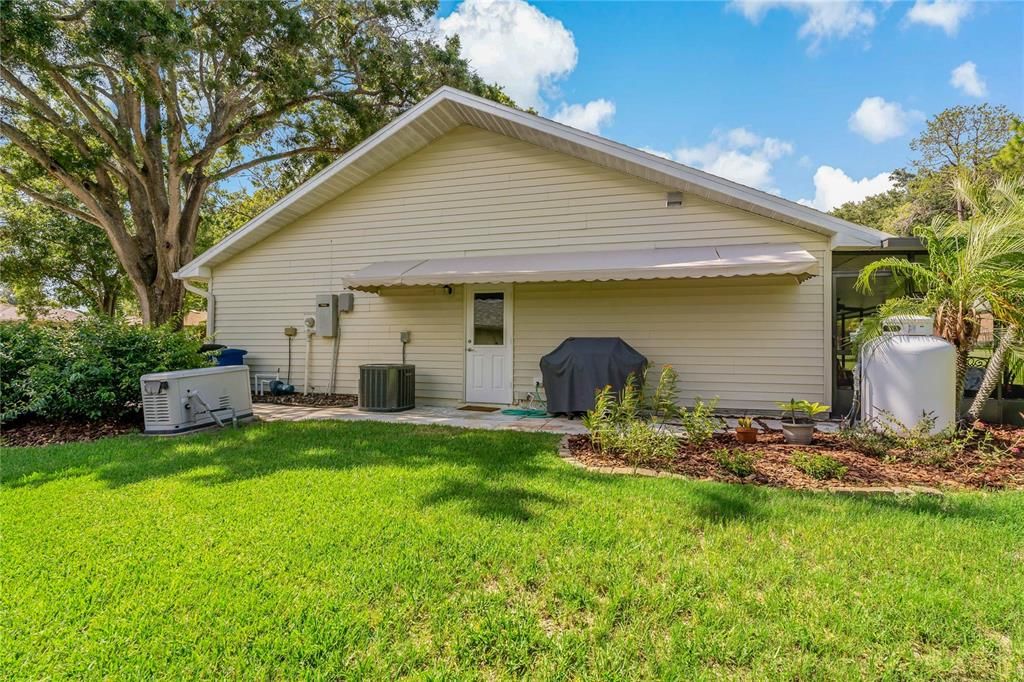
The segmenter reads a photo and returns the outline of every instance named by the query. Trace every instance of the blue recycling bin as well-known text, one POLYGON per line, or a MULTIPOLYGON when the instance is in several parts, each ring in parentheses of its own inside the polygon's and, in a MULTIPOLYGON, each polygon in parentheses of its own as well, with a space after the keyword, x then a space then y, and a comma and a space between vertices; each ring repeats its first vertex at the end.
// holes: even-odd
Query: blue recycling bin
POLYGON ((244 364, 244 357, 247 353, 247 350, 232 348, 223 348, 218 356, 217 363, 218 366, 227 366, 240 365, 244 364))

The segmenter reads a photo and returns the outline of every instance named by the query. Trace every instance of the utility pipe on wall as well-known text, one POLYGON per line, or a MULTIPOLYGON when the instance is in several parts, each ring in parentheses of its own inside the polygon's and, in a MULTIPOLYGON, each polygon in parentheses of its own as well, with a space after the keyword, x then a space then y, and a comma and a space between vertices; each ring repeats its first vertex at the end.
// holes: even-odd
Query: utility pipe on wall
POLYGON ((305 318, 306 334, 306 346, 304 367, 303 394, 308 395, 310 387, 309 382, 312 360, 312 348, 313 346, 312 339, 315 334, 315 320, 311 317, 305 318))
POLYGON ((206 323, 206 337, 211 340, 215 337, 215 314, 216 310, 215 297, 209 289, 202 289, 192 284, 190 280, 183 280, 183 284, 185 289, 190 292, 203 297, 206 301, 207 318, 206 323))

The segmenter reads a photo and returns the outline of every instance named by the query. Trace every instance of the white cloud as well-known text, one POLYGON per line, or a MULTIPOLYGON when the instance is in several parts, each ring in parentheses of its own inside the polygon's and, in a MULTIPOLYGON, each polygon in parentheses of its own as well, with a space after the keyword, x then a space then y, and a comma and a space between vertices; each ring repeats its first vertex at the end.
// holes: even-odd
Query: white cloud
POLYGON ((912 23, 918 23, 941 28, 946 34, 951 36, 956 34, 960 24, 971 12, 970 3, 965 0, 916 0, 912 8, 907 12, 906 20, 912 23))
POLYGON ((950 82, 954 87, 966 94, 975 97, 984 97, 987 93, 987 85, 983 78, 978 73, 976 64, 972 61, 968 61, 952 69, 950 82))
MULTIPOLYGON (((460 39, 462 55, 485 80, 498 83, 519 106, 546 114, 559 98, 557 83, 570 75, 577 65, 578 51, 573 34, 559 20, 545 14, 524 0, 463 0, 451 14, 437 21, 437 33, 441 39, 457 34, 460 39)), ((561 103, 553 115, 556 120, 589 132, 599 133, 602 127, 610 124, 615 112, 615 103, 603 98, 581 104, 561 103)))
POLYGON ((921 112, 904 110, 900 104, 886 101, 883 97, 866 97, 856 111, 851 114, 848 123, 850 129, 873 143, 879 143, 903 135, 908 131, 911 124, 923 118, 921 112))
POLYGON ((802 199, 797 202, 823 211, 828 211, 850 201, 860 201, 866 197, 885 192, 892 188, 895 184, 889 177, 889 173, 883 172, 873 177, 856 180, 850 177, 841 169, 823 165, 818 168, 814 176, 815 196, 812 200, 802 199))
POLYGON ((523 0, 464 0, 454 12, 438 21, 439 32, 445 37, 459 34, 463 55, 484 79, 499 83, 519 106, 544 109, 542 93, 552 90, 554 82, 569 75, 577 64, 578 52, 573 35, 559 20, 546 15, 523 0))
POLYGON ((729 5, 753 23, 758 24, 768 12, 774 9, 785 9, 805 18, 798 31, 799 37, 812 39, 811 49, 816 49, 822 41, 834 38, 845 38, 852 35, 870 32, 876 24, 876 17, 874 11, 866 3, 854 0, 836 0, 830 1, 808 0, 733 0, 729 5))
POLYGON ((563 103, 553 117, 554 120, 569 126, 592 133, 599 134, 602 127, 611 123, 615 113, 615 103, 605 99, 596 99, 584 105, 563 103))
POLYGON ((700 147, 681 147, 670 157, 654 150, 646 150, 746 185, 779 194, 772 175, 774 162, 793 153, 793 146, 788 142, 775 138, 761 136, 745 128, 736 128, 726 131, 716 131, 709 142, 700 147))

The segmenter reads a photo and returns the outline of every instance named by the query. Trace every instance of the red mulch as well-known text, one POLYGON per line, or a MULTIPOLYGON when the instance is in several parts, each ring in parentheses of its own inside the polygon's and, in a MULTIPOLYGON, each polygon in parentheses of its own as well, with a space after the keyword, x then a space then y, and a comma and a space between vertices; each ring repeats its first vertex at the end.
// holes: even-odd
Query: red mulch
MULTIPOLYGON (((924 486, 935 488, 972 489, 1024 489, 1024 427, 986 426, 993 438, 997 455, 981 453, 970 447, 939 464, 931 464, 915 461, 915 453, 893 451, 886 459, 875 457, 852 450, 839 434, 816 433, 814 443, 808 446, 786 445, 780 432, 761 433, 757 445, 740 445, 733 434, 717 434, 711 442, 699 448, 681 441, 677 454, 671 461, 640 465, 699 479, 803 489, 924 486), (842 462, 849 469, 841 480, 817 480, 805 474, 790 463, 791 452, 825 453, 842 462), (725 446, 759 453, 752 476, 740 478, 723 469, 714 458, 714 451, 725 446)), ((588 435, 570 437, 569 450, 579 461, 590 466, 633 466, 626 459, 614 454, 594 452, 588 435)))
POLYGON ((336 394, 314 393, 304 395, 300 393, 288 395, 253 395, 252 400, 256 402, 301 406, 320 407, 355 407, 358 403, 358 396, 351 394, 336 394))
POLYGON ((5 446, 42 446, 75 442, 86 442, 102 438, 141 431, 142 426, 140 418, 91 422, 51 422, 36 420, 30 420, 2 426, 0 430, 0 442, 5 446))

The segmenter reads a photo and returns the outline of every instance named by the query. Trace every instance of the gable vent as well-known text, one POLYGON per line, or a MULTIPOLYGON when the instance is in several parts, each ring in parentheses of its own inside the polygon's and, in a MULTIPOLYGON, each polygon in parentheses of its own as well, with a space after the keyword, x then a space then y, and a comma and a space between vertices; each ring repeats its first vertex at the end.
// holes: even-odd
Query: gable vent
POLYGON ((666 195, 666 207, 681 207, 683 204, 683 192, 667 192, 666 195))

